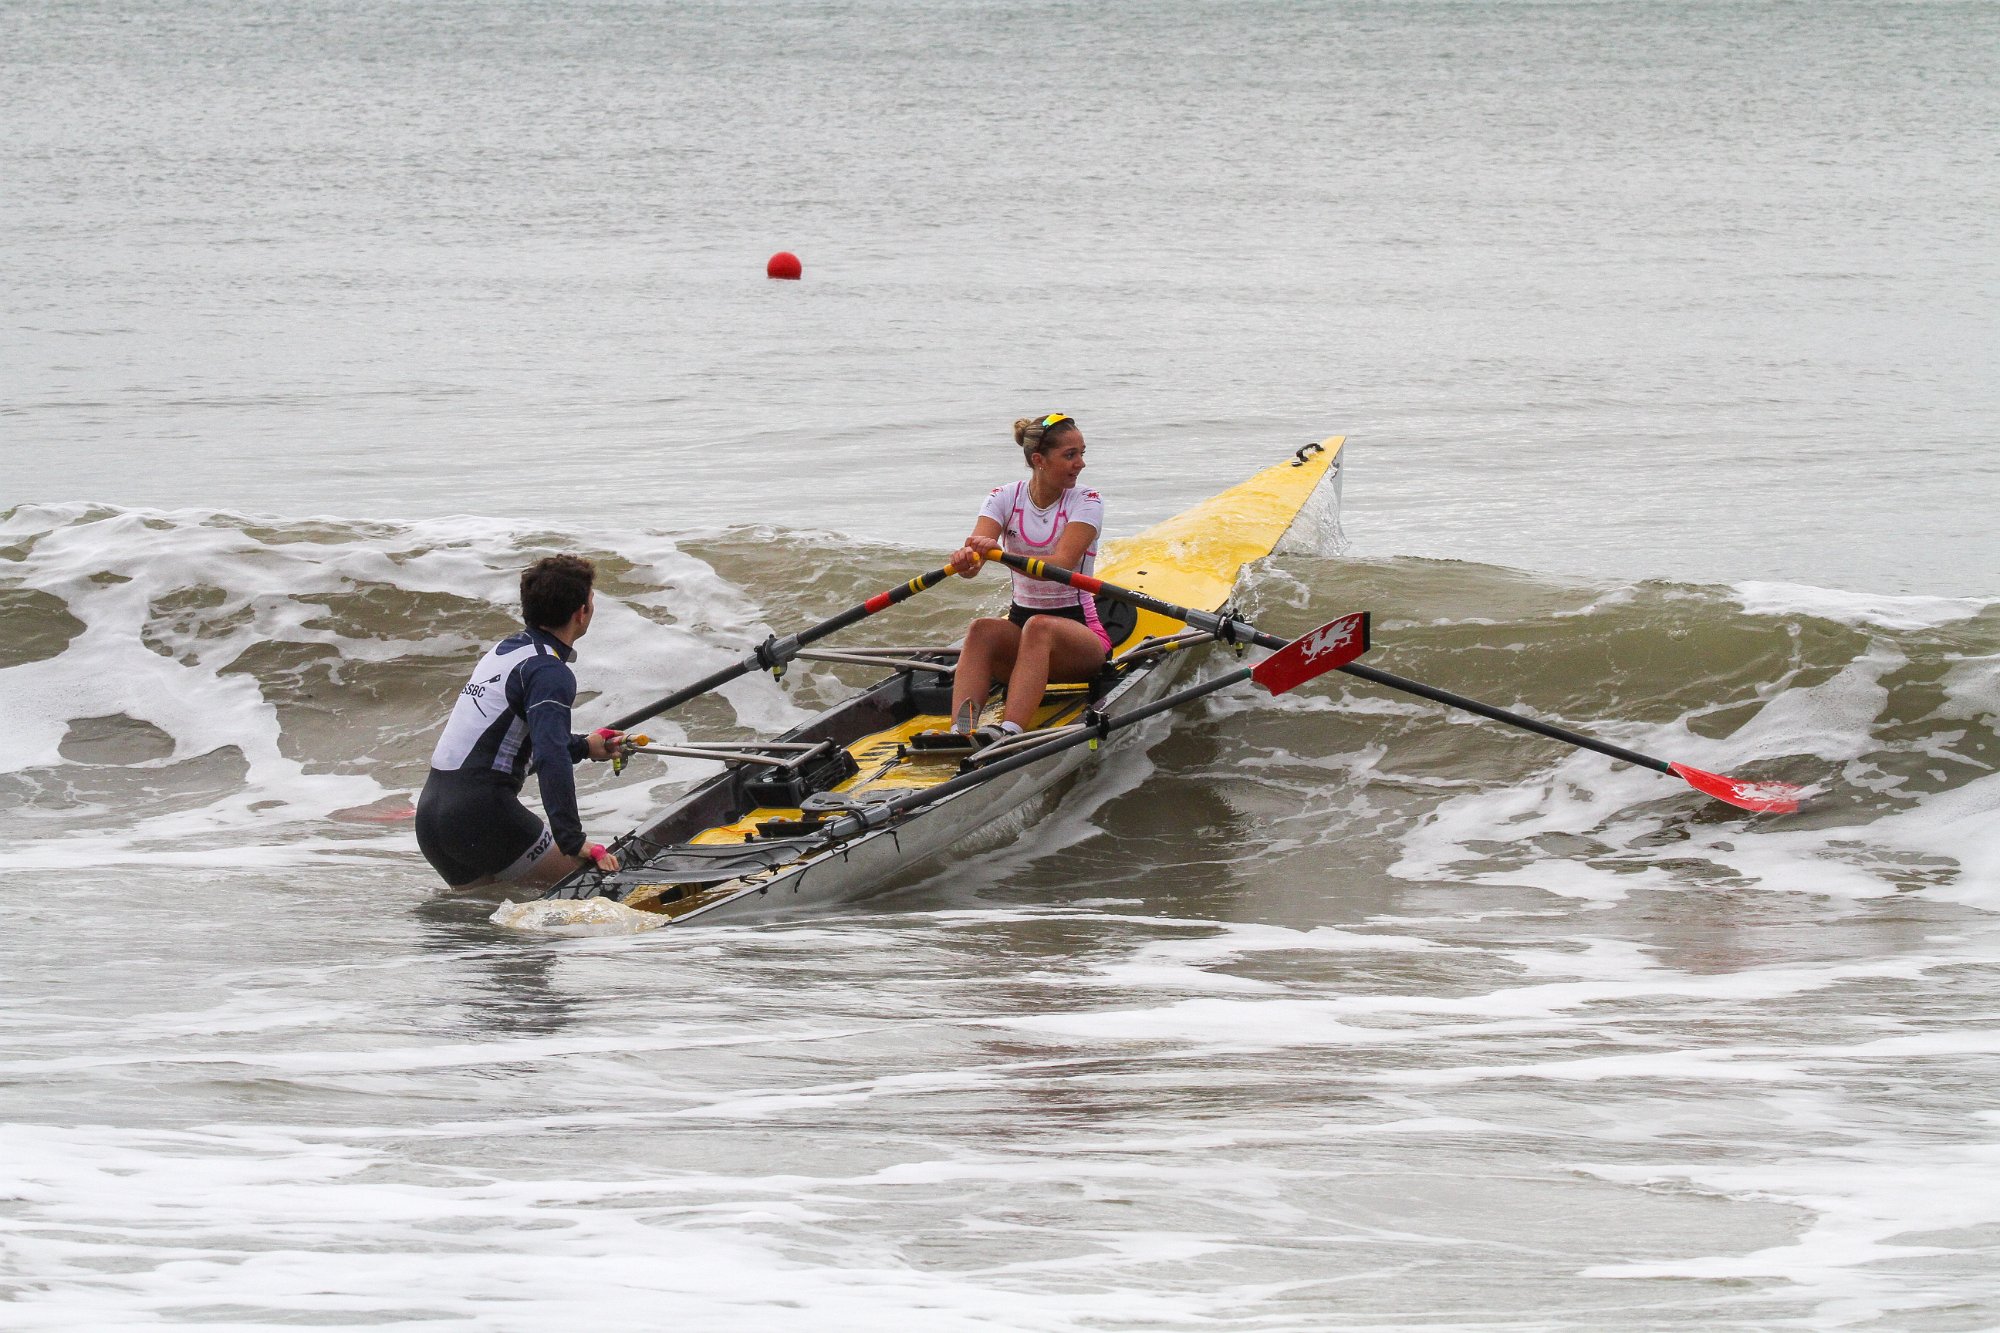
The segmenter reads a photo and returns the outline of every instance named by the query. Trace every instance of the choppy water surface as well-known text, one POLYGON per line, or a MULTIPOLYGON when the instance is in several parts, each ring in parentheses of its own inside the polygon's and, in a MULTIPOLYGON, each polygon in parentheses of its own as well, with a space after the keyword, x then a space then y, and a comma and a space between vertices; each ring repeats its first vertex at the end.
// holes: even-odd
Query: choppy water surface
MULTIPOLYGON (((1116 752, 1021 841, 844 911, 792 923, 577 941, 515 936, 486 922, 493 902, 437 897, 392 812, 420 782, 433 715, 477 645, 502 630, 508 575, 551 534, 484 524, 266 525, 221 515, 20 509, 6 522, 15 600, 57 630, 15 648, 6 723, 8 1307, 28 1328, 113 1320, 651 1326, 660 1312, 751 1326, 1021 1327, 1751 1323, 1972 1327, 1993 1302, 1995 761, 2000 609, 1981 601, 1843 596, 1798 587, 1568 584, 1478 565, 1282 557, 1252 580, 1248 602, 1264 623, 1307 626, 1350 604, 1379 607, 1383 665, 1705 767, 1808 782, 1822 794, 1799 816, 1751 820, 1666 779, 1376 693, 1365 686, 1222 698, 1141 750, 1116 752)), ((581 664, 607 713, 715 666, 770 624, 796 624, 911 572, 920 553, 881 546, 803 586, 791 577, 816 542, 744 532, 596 547, 609 594, 581 664)), ((772 732, 845 688, 823 670, 744 681, 683 720, 692 733, 772 732)), ((620 829, 704 770, 683 760, 585 784, 588 825, 620 829)), ((860 628, 857 643, 944 639, 978 599, 956 585, 860 628)))
MULTIPOLYGON (((0 380, 0 1324, 22 1328, 178 1327, 1172 1329, 1751 1327, 1975 1329, 2000 1323, 2000 545, 1993 542, 1994 9, 1970 5, 689 6, 0 5, 0 253, 10 272, 0 380), (1186 506, 1318 434, 1350 433, 1345 550, 1307 544, 1252 572, 1245 605, 1276 630, 1373 608, 1380 666, 1700 767, 1809 785, 1801 814, 1753 819, 1669 780, 1349 681, 1213 699, 1102 761, 1014 841, 847 909, 772 925, 554 939, 494 927, 495 900, 437 894, 401 818, 468 662, 510 626, 517 569, 550 548, 594 557, 604 600, 580 662, 586 719, 614 715, 933 564, 985 487, 1012 475, 1003 423, 1044 403, 1083 415, 1116 535, 1186 506), (797 287, 755 276, 780 245, 806 257, 797 287)), ((803 666, 684 709, 667 735, 771 735, 867 678, 803 666)), ((582 774, 587 827, 620 832, 708 771, 688 760, 582 774)), ((948 641, 994 588, 954 583, 848 632, 853 645, 948 641)))

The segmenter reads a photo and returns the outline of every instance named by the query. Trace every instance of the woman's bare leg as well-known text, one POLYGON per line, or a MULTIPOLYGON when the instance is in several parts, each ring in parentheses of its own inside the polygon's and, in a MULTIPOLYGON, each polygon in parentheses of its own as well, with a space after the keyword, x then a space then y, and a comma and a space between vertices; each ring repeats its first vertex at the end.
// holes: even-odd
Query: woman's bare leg
POLYGON ((967 731, 973 728, 996 679, 1013 670, 1022 632, 1008 620, 982 617, 971 622, 961 651, 954 679, 952 714, 954 725, 963 714, 970 717, 967 731))
POLYGON ((1090 680, 1102 666, 1106 656, 1102 641, 1084 624, 1054 616, 1034 616, 1020 632, 1020 643, 1008 680, 1005 720, 1026 729, 1050 681, 1071 682, 1090 680))

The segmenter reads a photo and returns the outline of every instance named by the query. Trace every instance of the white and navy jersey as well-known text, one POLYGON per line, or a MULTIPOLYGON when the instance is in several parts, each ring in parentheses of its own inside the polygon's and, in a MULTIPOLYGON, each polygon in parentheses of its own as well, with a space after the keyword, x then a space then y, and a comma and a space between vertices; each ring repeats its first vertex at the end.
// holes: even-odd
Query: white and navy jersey
MULTIPOLYGON (((1002 528, 1001 546, 1007 553, 1045 559, 1052 557, 1064 531, 1071 522, 1087 524, 1100 534, 1103 530, 1103 502, 1097 490, 1073 487, 1063 492, 1052 505, 1044 508, 1033 505, 1027 479, 992 490, 980 513, 995 520, 1002 528)), ((1036 579, 1014 571, 1012 597, 1016 604, 1033 610, 1081 606, 1094 618, 1094 598, 1062 584, 1036 579)), ((1077 564, 1075 573, 1093 573, 1097 549, 1095 539, 1077 564)))
POLYGON ((586 738, 569 732, 577 682, 568 664, 575 651, 544 631, 524 628, 486 652, 456 700, 433 753, 430 767, 436 771, 489 777, 519 792, 530 770, 537 774, 544 810, 558 847, 573 856, 583 847, 583 832, 577 811, 572 767, 588 754, 586 738))

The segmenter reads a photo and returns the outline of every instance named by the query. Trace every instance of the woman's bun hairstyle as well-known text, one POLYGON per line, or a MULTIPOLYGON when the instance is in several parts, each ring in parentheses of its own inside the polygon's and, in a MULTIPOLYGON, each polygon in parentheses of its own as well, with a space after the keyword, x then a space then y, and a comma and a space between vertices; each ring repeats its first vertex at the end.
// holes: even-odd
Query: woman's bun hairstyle
POLYGON ((1016 419, 1013 428, 1013 437, 1031 468, 1033 456, 1043 451, 1054 442, 1049 438, 1051 434, 1058 440, 1068 432, 1081 430, 1074 419, 1059 413, 1052 413, 1042 417, 1016 419), (1046 424, 1051 417, 1056 418, 1053 425, 1046 424))

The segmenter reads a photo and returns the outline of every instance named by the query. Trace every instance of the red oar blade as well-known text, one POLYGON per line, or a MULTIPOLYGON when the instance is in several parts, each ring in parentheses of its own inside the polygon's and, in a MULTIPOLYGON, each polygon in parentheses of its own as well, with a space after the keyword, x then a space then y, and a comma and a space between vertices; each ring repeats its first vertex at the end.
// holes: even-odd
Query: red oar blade
POLYGON ((1764 813, 1789 813, 1798 810, 1804 788, 1780 781, 1745 781, 1697 769, 1678 763, 1670 763, 1672 771, 1698 790, 1715 798, 1747 810, 1764 813))
POLYGON ((1281 694, 1352 661, 1369 648, 1369 612, 1352 613, 1330 622, 1285 646, 1253 668, 1251 678, 1273 695, 1281 694))

